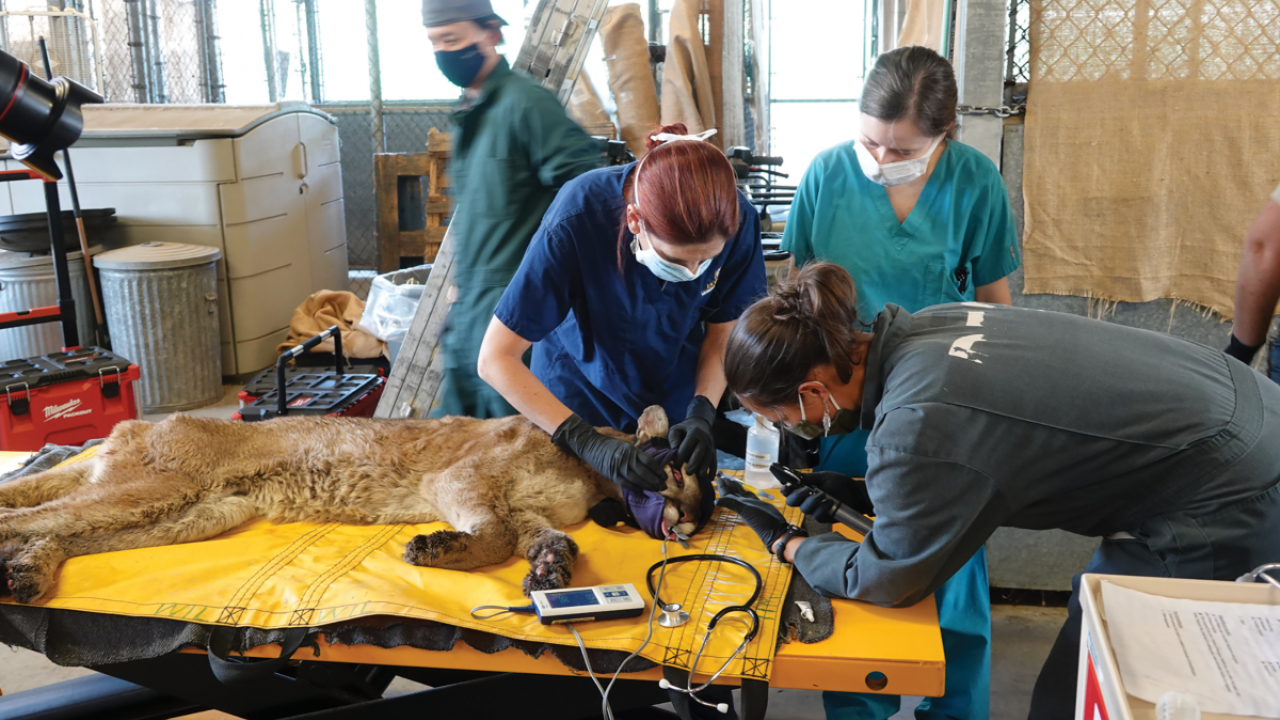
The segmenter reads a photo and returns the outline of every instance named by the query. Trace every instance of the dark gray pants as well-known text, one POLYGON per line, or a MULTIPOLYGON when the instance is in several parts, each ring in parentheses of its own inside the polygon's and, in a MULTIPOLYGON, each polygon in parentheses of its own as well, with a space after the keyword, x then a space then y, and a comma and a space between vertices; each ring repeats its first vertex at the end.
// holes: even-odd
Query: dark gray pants
MULTIPOLYGON (((1145 523, 1134 539, 1104 540, 1084 571, 1090 573, 1232 581, 1263 563, 1280 562, 1280 484, 1254 496, 1232 503, 1196 518, 1174 515, 1157 517, 1145 523)), ((1081 630, 1080 579, 1078 574, 1073 580, 1073 592, 1069 602, 1067 619, 1036 682, 1029 716, 1030 720, 1072 720, 1074 716, 1081 630)))

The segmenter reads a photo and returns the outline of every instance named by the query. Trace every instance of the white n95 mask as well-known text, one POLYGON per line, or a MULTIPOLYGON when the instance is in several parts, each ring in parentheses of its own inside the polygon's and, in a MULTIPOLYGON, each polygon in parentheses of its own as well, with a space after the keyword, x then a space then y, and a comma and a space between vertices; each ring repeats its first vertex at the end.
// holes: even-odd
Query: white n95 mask
MULTIPOLYGON (((696 271, 691 271, 686 267, 669 261, 661 257, 652 246, 648 248, 640 247, 638 236, 634 236, 631 245, 631 249, 637 261, 648 269, 661 280, 669 282, 687 282, 695 280, 705 273, 713 260, 704 260, 698 267, 696 271)), ((640 231, 645 232, 642 223, 640 231)))
POLYGON ((937 136, 921 157, 901 161, 883 164, 878 163, 860 140, 854 143, 856 152, 862 171, 869 180, 886 187, 892 187, 905 184, 917 179, 925 174, 933 152, 944 136, 937 136))

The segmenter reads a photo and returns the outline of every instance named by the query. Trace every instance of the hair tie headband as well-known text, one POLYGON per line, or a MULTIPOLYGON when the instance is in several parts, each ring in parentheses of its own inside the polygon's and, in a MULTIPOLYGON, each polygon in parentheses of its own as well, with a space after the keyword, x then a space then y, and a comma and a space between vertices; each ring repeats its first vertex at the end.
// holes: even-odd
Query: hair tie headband
POLYGON ((704 141, 717 134, 718 130, 716 128, 712 128, 700 133, 687 135, 681 135, 669 133, 660 133, 650 137, 656 142, 667 142, 681 140, 704 141))

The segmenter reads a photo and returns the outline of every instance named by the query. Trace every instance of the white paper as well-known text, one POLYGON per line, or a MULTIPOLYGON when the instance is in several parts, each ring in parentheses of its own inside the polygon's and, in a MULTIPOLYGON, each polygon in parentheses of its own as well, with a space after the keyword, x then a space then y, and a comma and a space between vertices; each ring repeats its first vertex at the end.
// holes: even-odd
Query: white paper
POLYGON ((1103 605, 1110 639, 1127 693, 1153 703, 1165 692, 1177 691, 1194 697, 1202 711, 1280 719, 1280 606, 1186 600, 1153 595, 1102 582, 1103 605))

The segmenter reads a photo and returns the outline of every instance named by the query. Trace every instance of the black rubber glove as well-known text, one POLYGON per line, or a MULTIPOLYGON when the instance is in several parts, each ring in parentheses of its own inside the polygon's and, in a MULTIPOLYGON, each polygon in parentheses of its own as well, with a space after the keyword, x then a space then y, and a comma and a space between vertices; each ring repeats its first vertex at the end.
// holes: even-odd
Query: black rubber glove
POLYGON ((833 522, 829 502, 822 502, 822 497, 813 491, 814 487, 821 490, 832 498, 862 514, 874 516, 874 506, 867 491, 865 482, 835 472, 816 472, 801 475, 804 486, 783 486, 781 492, 787 499, 787 506, 797 507, 820 522, 833 522))
POLYGON ((774 553, 774 545, 784 534, 789 524, 780 511, 770 504, 760 499, 740 497, 720 497, 715 504, 734 512, 758 535, 770 553, 774 553))
POLYGON ((584 461, 598 473, 624 488, 636 492, 645 490, 660 491, 666 487, 666 471, 659 461, 639 450, 630 443, 603 435, 574 413, 560 425, 552 436, 553 443, 584 461))
POLYGON ((714 472, 716 468, 716 454, 712 428, 717 410, 705 396, 695 396, 688 407, 686 420, 670 428, 668 439, 672 447, 677 449, 677 463, 685 467, 686 471, 694 475, 701 475, 714 472))
POLYGON ((1230 338, 1228 347, 1224 351, 1227 355, 1231 356, 1247 365, 1251 365, 1255 357, 1261 346, 1249 346, 1239 341, 1233 332, 1230 338))

